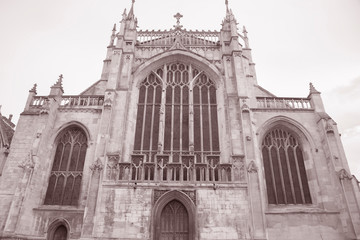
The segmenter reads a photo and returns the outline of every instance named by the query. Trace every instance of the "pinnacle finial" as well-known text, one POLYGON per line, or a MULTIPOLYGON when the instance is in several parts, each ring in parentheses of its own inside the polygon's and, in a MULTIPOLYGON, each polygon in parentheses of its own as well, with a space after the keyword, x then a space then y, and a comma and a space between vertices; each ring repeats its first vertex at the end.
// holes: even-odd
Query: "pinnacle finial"
POLYGON ((112 30, 112 34, 110 38, 110 42, 109 47, 114 45, 114 42, 116 34, 116 25, 115 23, 112 30))
POLYGON ((317 94, 321 93, 317 90, 316 89, 313 84, 313 83, 310 82, 309 86, 310 94, 312 94, 319 93, 317 94))
POLYGON ((245 36, 247 33, 248 33, 245 26, 243 26, 243 32, 245 36))
POLYGON ((35 92, 33 93, 37 94, 37 84, 35 83, 32 88, 32 89, 29 90, 29 92, 35 92))
POLYGON ((134 15, 134 9, 133 11, 135 0, 132 0, 132 3, 131 8, 128 15, 128 19, 132 18, 134 15))
POLYGON ((225 0, 226 9, 227 13, 229 13, 229 9, 228 5, 228 3, 229 5, 228 0, 225 0))
POLYGON ((122 17, 123 17, 122 20, 125 20, 127 16, 127 14, 126 10, 127 12, 126 7, 123 12, 122 17))
POLYGON ((63 78, 63 74, 60 74, 58 79, 57 82, 51 87, 56 87, 61 88, 62 92, 63 91, 62 82, 63 78))

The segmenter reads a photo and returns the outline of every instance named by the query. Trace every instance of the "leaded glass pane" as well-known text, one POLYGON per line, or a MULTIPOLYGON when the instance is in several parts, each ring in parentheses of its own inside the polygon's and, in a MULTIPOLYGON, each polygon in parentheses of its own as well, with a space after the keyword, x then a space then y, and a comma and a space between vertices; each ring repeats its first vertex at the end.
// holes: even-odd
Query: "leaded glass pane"
POLYGON ((87 147, 87 139, 83 131, 78 128, 74 127, 68 129, 63 132, 58 140, 51 175, 50 173, 49 183, 45 198, 44 204, 49 205, 76 205, 78 201, 78 197, 80 193, 80 188, 74 189, 74 184, 81 184, 81 177, 83 169, 87 147), (80 182, 77 182, 79 177, 80 182))
MULTIPOLYGON (((215 86, 208 76, 192 66, 181 63, 171 63, 157 69, 156 74, 151 73, 143 81, 140 85, 140 96, 139 96, 134 145, 134 151, 138 154, 144 154, 147 156, 152 156, 160 151, 161 153, 170 155, 170 161, 176 162, 181 160, 181 155, 190 154, 191 151, 195 151, 197 162, 205 162, 205 155, 219 154, 219 141, 217 113, 216 98, 216 90, 215 86), (163 122, 163 129, 160 129, 160 122, 163 122), (156 95, 152 86, 156 87, 156 95), (162 100, 161 94, 164 94, 164 99, 162 100), (162 69, 166 70, 165 74, 162 69), (161 83, 165 83, 164 87, 161 83), (193 134, 189 134, 191 130, 193 134)), ((152 157, 147 157, 144 161, 152 161, 152 157)))
POLYGON ((285 130, 280 128, 275 128, 266 135, 262 143, 262 153, 264 165, 267 191, 269 204, 311 204, 311 198, 305 167, 302 150, 298 141, 292 134, 285 130))

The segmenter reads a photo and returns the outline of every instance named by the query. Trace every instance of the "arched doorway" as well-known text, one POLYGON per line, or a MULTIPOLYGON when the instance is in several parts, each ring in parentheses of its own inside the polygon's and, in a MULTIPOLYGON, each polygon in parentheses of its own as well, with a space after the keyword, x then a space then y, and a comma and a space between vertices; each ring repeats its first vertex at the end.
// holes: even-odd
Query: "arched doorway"
POLYGON ((64 225, 60 225, 59 228, 58 226, 54 232, 52 240, 66 240, 67 238, 67 229, 64 225))
POLYGON ((194 203, 196 202, 196 192, 191 193, 195 195, 191 198, 186 194, 180 191, 174 190, 165 193, 158 198, 155 202, 153 210, 153 240, 194 240, 196 231, 196 207, 194 203))
POLYGON ((172 200, 163 208, 160 219, 160 240, 189 240, 189 218, 188 213, 184 205, 180 202, 176 200, 172 200))

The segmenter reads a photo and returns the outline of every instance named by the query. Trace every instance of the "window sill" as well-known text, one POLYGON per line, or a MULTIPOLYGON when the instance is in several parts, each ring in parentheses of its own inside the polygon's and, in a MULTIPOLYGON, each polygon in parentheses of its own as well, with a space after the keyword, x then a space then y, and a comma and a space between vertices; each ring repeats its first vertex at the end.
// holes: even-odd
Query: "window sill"
POLYGON ((84 209, 83 208, 79 208, 75 206, 71 206, 53 205, 43 205, 37 208, 33 208, 34 211, 58 211, 65 212, 80 213, 84 213, 84 209))
POLYGON ((266 215, 285 214, 338 214, 341 212, 335 211, 328 211, 320 208, 314 205, 308 204, 306 205, 269 205, 267 210, 265 213, 266 215))

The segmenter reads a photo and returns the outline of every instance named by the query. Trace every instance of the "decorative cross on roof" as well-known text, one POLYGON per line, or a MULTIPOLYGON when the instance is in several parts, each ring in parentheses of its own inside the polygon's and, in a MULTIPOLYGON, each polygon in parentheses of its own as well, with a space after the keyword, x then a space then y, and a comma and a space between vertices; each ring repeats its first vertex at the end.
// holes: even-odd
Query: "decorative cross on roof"
POLYGON ((180 18, 181 18, 184 16, 179 13, 178 12, 175 16, 174 14, 174 18, 178 19, 177 20, 177 25, 174 25, 175 29, 181 29, 182 27, 182 25, 180 25, 180 18))

